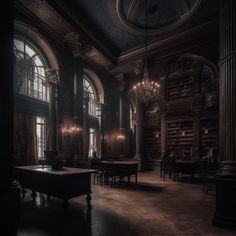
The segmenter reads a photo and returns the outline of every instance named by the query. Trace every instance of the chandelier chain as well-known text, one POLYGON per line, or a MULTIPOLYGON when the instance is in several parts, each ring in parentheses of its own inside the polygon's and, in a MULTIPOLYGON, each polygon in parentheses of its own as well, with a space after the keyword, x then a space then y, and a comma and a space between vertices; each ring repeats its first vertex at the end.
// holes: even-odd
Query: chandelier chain
POLYGON ((157 100, 159 97, 159 87, 160 87, 159 83, 158 83, 154 81, 150 81, 149 78, 148 68, 147 61, 148 44, 147 37, 147 25, 148 15, 147 0, 145 0, 145 42, 144 61, 144 65, 143 78, 142 82, 140 82, 136 83, 133 87, 133 91, 140 97, 142 101, 146 103, 147 102, 157 100))

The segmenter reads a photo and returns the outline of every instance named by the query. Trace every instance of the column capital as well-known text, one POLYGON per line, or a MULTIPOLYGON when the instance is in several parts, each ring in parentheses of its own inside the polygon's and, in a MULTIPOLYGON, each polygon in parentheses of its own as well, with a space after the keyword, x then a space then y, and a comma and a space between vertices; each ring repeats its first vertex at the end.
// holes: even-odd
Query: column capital
POLYGON ((166 118, 167 117, 167 113, 159 113, 159 116, 162 118, 166 118))
POLYGON ((121 92, 124 90, 126 82, 125 79, 125 74, 123 73, 119 73, 121 74, 118 74, 114 76, 115 78, 119 83, 119 88, 121 92))
POLYGON ((86 43, 85 40, 82 40, 79 34, 74 32, 72 32, 70 33, 64 37, 64 41, 68 46, 71 50, 75 58, 79 57, 83 59, 85 59, 86 55, 86 53, 91 52, 92 48, 92 46, 86 43))
POLYGON ((56 69, 50 68, 45 68, 45 74, 46 80, 45 82, 50 85, 52 86, 56 86, 58 83, 59 82, 58 77, 58 71, 56 69))

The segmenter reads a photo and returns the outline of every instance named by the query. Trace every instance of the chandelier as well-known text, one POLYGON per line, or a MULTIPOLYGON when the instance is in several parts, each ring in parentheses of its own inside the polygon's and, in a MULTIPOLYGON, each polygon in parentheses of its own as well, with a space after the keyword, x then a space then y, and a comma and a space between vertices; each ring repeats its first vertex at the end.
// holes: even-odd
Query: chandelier
POLYGON ((147 0, 145 0, 145 51, 144 68, 144 72, 142 81, 138 82, 133 86, 133 90, 139 97, 142 101, 146 103, 146 102, 153 101, 157 100, 159 97, 159 91, 160 85, 159 83, 155 81, 151 81, 149 78, 148 68, 147 61, 147 49, 148 51, 147 42, 147 0))

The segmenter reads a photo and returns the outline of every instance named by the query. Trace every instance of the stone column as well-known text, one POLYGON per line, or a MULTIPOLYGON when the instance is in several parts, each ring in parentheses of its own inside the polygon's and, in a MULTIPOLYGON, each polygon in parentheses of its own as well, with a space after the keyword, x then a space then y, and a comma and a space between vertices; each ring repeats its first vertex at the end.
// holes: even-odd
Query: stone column
POLYGON ((163 156, 165 155, 167 150, 166 149, 167 133, 167 127, 166 114, 160 114, 161 120, 161 157, 165 157, 163 156))
MULTIPOLYGON (((73 116, 74 124, 75 126, 80 128, 80 130, 81 130, 83 126, 83 63, 84 65, 83 60, 78 57, 74 57, 74 66, 73 64, 74 70, 74 92, 73 101, 74 99, 73 108, 73 116)), ((74 164, 77 165, 79 161, 79 159, 82 159, 83 155, 83 138, 80 131, 79 132, 75 131, 73 134, 73 152, 74 164)))
POLYGON ((125 154, 125 144, 127 140, 127 137, 125 131, 124 114, 124 90, 125 82, 124 73, 120 73, 122 74, 117 74, 115 77, 119 84, 118 83, 119 89, 119 136, 118 140, 119 150, 119 156, 120 158, 124 158, 125 154))
POLYGON ((105 152, 106 148, 105 145, 106 147, 105 133, 105 129, 104 125, 106 121, 105 119, 106 111, 105 106, 104 104, 100 104, 100 115, 99 119, 100 123, 100 127, 101 141, 101 148, 99 153, 98 153, 101 158, 102 158, 102 156, 105 152))
POLYGON ((236 65, 236 0, 220 0, 220 38, 219 42, 220 46, 220 52, 219 71, 220 79, 219 92, 220 114, 220 120, 219 124, 220 126, 219 135, 220 139, 219 148, 220 167, 217 175, 216 184, 216 207, 213 220, 213 224, 220 226, 236 227, 236 152, 236 73, 235 69, 236 65))
POLYGON ((47 146, 48 151, 56 152, 57 150, 57 115, 56 117, 57 111, 56 93, 57 79, 57 74, 56 70, 52 69, 47 69, 46 72, 46 81, 49 86, 49 110, 48 129, 48 148, 47 146))
POLYGON ((140 100, 137 94, 136 95, 136 130, 136 152, 135 159, 140 160, 142 164, 141 168, 142 168, 144 163, 142 162, 144 161, 143 158, 144 157, 143 154, 143 107, 142 107, 143 105, 140 100))
POLYGON ((193 135, 194 135, 193 140, 193 147, 191 159, 200 159, 200 137, 201 139, 200 134, 200 111, 198 110, 194 112, 193 125, 193 132, 194 130, 193 135))
POLYGON ((89 143, 89 135, 88 118, 88 113, 89 99, 88 95, 85 95, 85 96, 83 100, 83 159, 88 159, 89 143))

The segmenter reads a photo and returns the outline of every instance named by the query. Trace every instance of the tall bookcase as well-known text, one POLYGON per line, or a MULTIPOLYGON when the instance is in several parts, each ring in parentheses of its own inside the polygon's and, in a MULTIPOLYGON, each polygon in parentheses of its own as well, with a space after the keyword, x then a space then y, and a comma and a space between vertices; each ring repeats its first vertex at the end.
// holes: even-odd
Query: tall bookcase
POLYGON ((178 159, 188 160, 192 159, 193 141, 193 120, 182 120, 178 119, 180 120, 168 120, 167 123, 167 147, 169 156, 172 152, 177 160, 178 159))
POLYGON ((156 105, 154 104, 150 104, 150 106, 145 108, 145 120, 143 137, 144 143, 144 152, 145 158, 149 160, 154 159, 160 159, 161 155, 161 141, 160 122, 160 118, 156 110, 156 105))
POLYGON ((161 155, 161 135, 159 130, 157 134, 157 129, 152 127, 153 128, 149 128, 145 129, 144 138, 144 150, 145 150, 144 154, 146 159, 160 159, 161 155))
POLYGON ((180 77, 175 76, 169 77, 167 80, 167 87, 166 85, 167 91, 167 98, 168 100, 172 100, 176 99, 189 97, 193 95, 193 89, 194 77, 190 75, 191 76, 187 76, 179 78, 180 77))
POLYGON ((209 149, 213 147, 216 147, 218 143, 218 119, 214 118, 203 118, 205 119, 201 119, 201 134, 200 139, 201 151, 200 153, 201 157, 206 155, 209 149))

